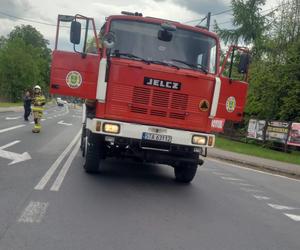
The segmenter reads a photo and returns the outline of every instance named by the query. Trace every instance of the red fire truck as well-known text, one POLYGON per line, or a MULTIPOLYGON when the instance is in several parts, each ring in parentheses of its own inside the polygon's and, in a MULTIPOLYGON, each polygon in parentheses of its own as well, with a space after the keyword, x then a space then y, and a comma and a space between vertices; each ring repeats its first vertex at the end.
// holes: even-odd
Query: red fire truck
POLYGON ((222 131, 225 120, 238 121, 242 120, 248 86, 247 77, 249 58, 247 49, 235 46, 231 46, 226 56, 222 67, 220 67, 220 43, 216 34, 202 27, 193 27, 172 21, 149 17, 144 17, 139 13, 130 13, 126 12, 121 15, 108 16, 99 33, 96 31, 94 19, 78 15, 72 16, 58 15, 56 42, 52 57, 50 90, 52 94, 78 97, 86 100, 85 102, 81 148, 85 157, 84 169, 89 173, 101 172, 103 160, 110 157, 130 158, 140 161, 171 165, 174 169, 176 181, 188 183, 193 180, 198 166, 203 164, 207 149, 214 146, 215 140, 214 131, 222 131), (232 75, 233 71, 241 73, 242 79, 235 79, 232 75), (232 62, 240 54, 238 66, 232 62))

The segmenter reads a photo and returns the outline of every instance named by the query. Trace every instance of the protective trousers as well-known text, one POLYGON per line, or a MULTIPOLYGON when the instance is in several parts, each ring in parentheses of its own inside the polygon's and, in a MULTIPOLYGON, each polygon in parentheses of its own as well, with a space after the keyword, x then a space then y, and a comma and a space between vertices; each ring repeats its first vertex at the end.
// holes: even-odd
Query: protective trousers
POLYGON ((36 96, 34 99, 34 105, 32 109, 34 120, 34 128, 32 130, 33 133, 39 133, 41 129, 41 119, 43 115, 43 106, 45 103, 45 97, 43 96, 36 96))

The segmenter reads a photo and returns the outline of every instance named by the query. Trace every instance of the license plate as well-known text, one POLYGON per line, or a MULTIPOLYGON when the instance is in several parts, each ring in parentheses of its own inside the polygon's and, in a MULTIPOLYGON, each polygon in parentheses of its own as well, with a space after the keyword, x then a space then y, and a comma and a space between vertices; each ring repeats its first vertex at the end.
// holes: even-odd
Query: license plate
POLYGON ((156 134, 144 132, 142 136, 142 139, 145 140, 149 140, 153 141, 164 142, 171 143, 172 139, 172 137, 167 135, 156 134))

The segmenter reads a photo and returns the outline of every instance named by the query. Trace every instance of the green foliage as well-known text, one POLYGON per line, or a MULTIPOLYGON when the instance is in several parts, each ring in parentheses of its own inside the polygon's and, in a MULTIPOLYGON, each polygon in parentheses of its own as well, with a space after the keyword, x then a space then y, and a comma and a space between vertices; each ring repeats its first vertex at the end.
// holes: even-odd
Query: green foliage
POLYGON ((25 26, 15 27, 15 28, 8 36, 8 38, 0 37, 0 90, 1 96, 14 102, 20 100, 25 90, 32 89, 33 85, 38 84, 42 86, 45 92, 47 89, 49 80, 50 56, 50 51, 47 47, 48 43, 36 29, 29 25, 25 26))
POLYGON ((233 30, 222 29, 216 24, 215 26, 216 30, 225 43, 230 42, 240 42, 251 45, 253 58, 250 73, 249 89, 246 110, 247 118, 254 117, 261 119, 270 119, 288 121, 300 121, 300 18, 300 9, 299 0, 282 1, 277 8, 269 13, 262 15, 259 7, 265 4, 265 0, 232 0, 233 12, 233 30))
POLYGON ((265 0, 233 0, 231 1, 233 12, 233 29, 221 29, 215 21, 214 28, 215 30, 224 42, 225 44, 230 43, 237 44, 241 41, 246 44, 253 44, 255 49, 261 46, 261 40, 265 31, 266 27, 265 25, 266 21, 265 17, 260 14, 261 6, 265 4, 265 0))

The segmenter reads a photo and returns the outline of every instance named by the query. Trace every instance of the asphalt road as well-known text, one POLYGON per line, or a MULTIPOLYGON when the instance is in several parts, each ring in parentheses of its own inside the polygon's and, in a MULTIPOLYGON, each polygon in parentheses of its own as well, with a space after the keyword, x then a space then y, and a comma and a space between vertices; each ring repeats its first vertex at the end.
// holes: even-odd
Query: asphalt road
POLYGON ((78 148, 77 136, 80 130, 80 110, 54 107, 48 109, 43 122, 42 133, 33 135, 31 131, 32 124, 23 122, 21 113, 0 113, 0 250, 22 249, 27 250, 61 249, 80 250, 84 249, 123 250, 184 250, 257 250, 300 250, 300 181, 247 169, 209 159, 198 172, 195 180, 189 185, 181 185, 173 181, 173 170, 168 166, 135 163, 122 160, 110 160, 105 163, 105 172, 101 175, 86 175, 82 169, 83 159, 78 148))

